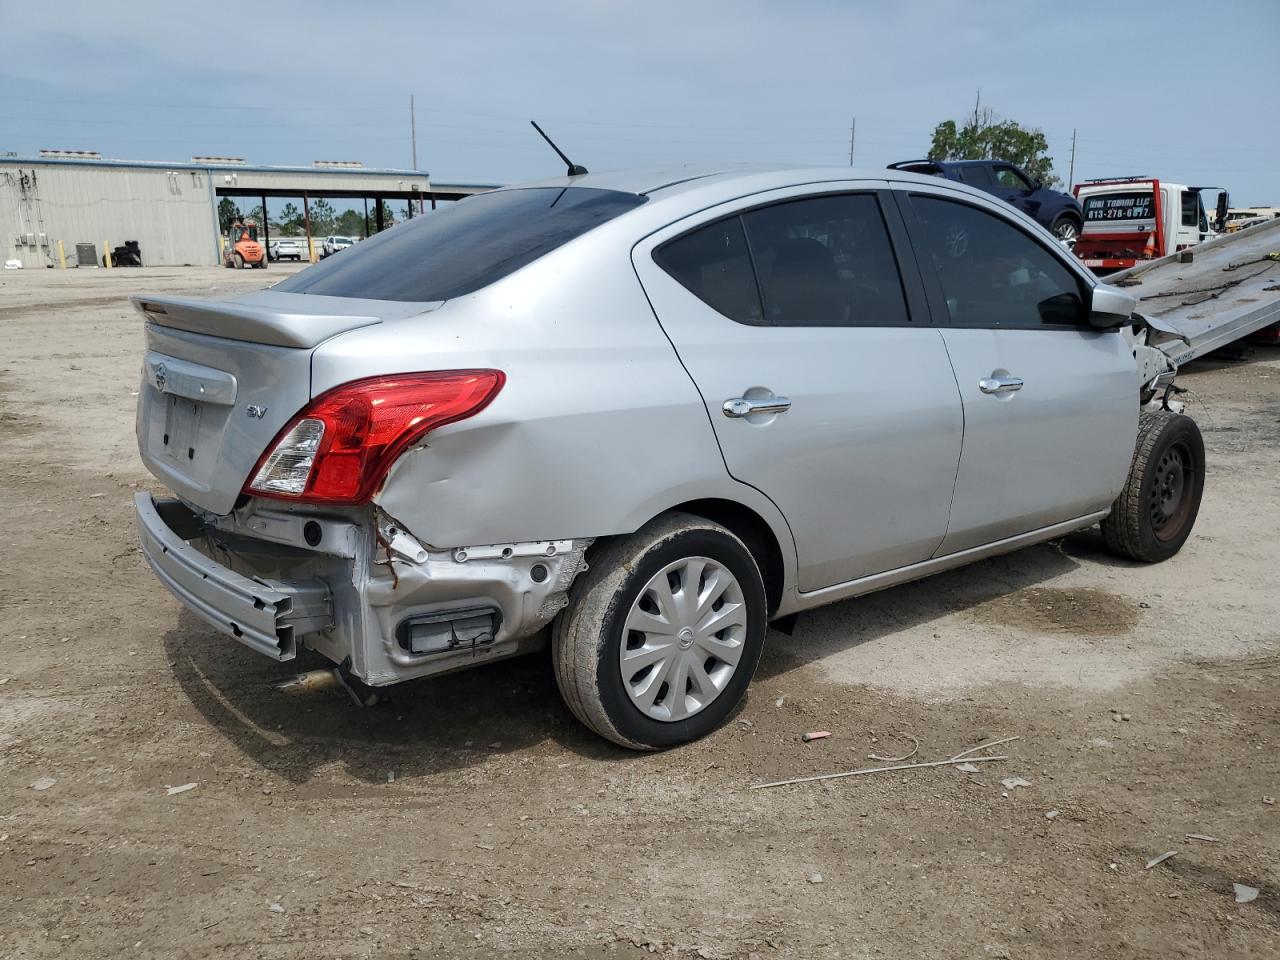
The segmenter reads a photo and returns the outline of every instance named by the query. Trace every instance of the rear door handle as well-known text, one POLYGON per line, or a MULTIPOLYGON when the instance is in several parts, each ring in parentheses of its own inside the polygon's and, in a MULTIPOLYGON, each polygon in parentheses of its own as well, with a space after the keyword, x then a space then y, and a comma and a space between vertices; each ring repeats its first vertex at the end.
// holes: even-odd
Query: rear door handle
POLYGON ((979 387, 982 393, 1000 395, 1019 391, 1025 383, 1021 378, 1010 376, 993 376, 979 381, 979 387))
POLYGON ((744 418, 754 414, 764 415, 785 413, 791 406, 791 402, 787 397, 775 396, 766 399, 754 400, 743 398, 733 398, 725 401, 722 407, 723 415, 729 418, 744 418))

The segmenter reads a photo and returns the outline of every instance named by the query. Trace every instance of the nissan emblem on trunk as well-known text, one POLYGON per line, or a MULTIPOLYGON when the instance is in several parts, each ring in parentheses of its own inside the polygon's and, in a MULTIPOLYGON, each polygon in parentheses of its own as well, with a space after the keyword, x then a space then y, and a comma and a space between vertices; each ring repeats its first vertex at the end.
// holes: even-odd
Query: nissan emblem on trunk
POLYGON ((155 368, 154 374, 155 384, 158 391, 163 394, 167 377, 167 370, 164 364, 160 363, 155 368))
POLYGON ((249 417, 261 419, 265 417, 267 410, 265 406, 250 404, 246 406, 246 412, 249 417))

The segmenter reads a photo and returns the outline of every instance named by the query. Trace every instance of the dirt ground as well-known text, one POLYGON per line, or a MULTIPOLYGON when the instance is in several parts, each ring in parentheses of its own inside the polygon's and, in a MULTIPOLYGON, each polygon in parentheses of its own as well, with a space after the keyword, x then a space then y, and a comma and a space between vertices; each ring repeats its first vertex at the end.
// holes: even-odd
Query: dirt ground
POLYGON ((1196 363, 1179 378, 1208 441, 1210 477, 1196 534, 1175 560, 1153 568, 1121 563, 1102 553, 1096 530, 803 616, 793 637, 773 632, 747 704, 725 729, 697 744, 655 756, 621 752, 582 730, 559 701, 546 658, 530 657, 398 689, 389 705, 362 711, 333 691, 288 695, 273 687, 300 664, 276 665, 215 634, 180 609, 145 567, 136 547, 130 496, 153 485, 134 452, 133 413, 141 357, 141 322, 123 300, 130 291, 232 293, 286 273, 273 266, 270 276, 212 269, 36 271, 0 274, 0 957, 400 958, 441 956, 1023 958, 1280 956, 1280 514, 1280 350, 1259 347, 1246 363, 1196 363), (938 759, 989 739, 1013 736, 1003 760, 960 773, 952 766, 753 791, 752 783, 877 765, 873 754, 938 759), (1233 882, 1260 890, 1253 903, 1235 903, 1233 882), (799 735, 818 728, 833 736, 805 745, 799 735), (1177 855, 1148 870, 1147 860, 1174 849, 1177 855))

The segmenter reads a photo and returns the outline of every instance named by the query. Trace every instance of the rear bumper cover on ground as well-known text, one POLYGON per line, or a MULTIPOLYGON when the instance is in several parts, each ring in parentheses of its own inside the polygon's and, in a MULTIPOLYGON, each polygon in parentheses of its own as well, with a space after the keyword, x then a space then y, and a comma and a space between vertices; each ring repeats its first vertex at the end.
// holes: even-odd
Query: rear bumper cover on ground
POLYGON ((251 579, 223 566, 187 542, 203 534, 203 521, 178 500, 170 499, 157 500, 145 491, 134 496, 142 551, 157 577, 187 608, 224 634, 269 657, 282 661, 296 657, 298 637, 333 625, 333 599, 327 586, 321 580, 287 581, 251 579))

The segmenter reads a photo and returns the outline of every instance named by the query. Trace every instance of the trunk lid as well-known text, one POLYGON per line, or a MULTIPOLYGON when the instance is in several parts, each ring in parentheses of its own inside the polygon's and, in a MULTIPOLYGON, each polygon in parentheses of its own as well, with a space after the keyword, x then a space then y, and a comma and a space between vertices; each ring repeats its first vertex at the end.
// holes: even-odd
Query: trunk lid
POLYGON ((333 336, 391 319, 431 310, 436 304, 387 303, 275 292, 267 290, 223 301, 140 295, 131 299, 147 319, 144 357, 136 426, 140 454, 147 468, 185 501, 217 514, 230 513, 257 460, 281 429, 311 399, 311 356, 316 346, 333 336))

